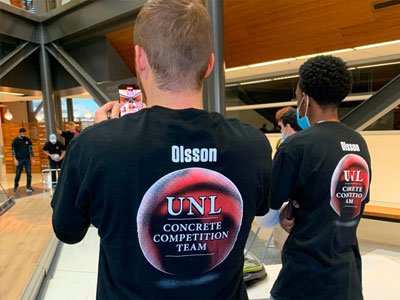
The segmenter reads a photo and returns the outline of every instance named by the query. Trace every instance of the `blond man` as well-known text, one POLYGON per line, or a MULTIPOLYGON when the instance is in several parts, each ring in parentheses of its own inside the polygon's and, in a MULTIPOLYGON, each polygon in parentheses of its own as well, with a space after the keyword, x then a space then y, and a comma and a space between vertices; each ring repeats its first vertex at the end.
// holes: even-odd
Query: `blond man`
MULTIPOLYGON (((135 24, 135 65, 142 92, 148 107, 136 113, 101 122, 85 130, 71 142, 58 187, 53 198, 53 226, 56 234, 63 242, 76 243, 82 239, 91 223, 97 228, 101 239, 97 299, 199 299, 248 299, 243 280, 243 250, 255 214, 263 215, 268 209, 268 202, 271 161, 271 147, 262 132, 236 120, 228 119, 217 113, 210 113, 203 110, 202 88, 204 78, 211 73, 214 60, 211 44, 211 20, 201 1, 177 0, 148 1, 137 17, 135 24)), ((96 113, 96 121, 106 120, 109 109, 114 118, 119 106, 109 102, 96 113)))

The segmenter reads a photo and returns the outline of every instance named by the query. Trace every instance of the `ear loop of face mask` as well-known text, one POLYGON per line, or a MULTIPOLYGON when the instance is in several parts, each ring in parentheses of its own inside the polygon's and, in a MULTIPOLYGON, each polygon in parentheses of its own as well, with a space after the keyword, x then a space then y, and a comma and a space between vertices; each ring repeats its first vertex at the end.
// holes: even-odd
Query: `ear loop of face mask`
POLYGON ((307 117, 309 102, 308 94, 307 97, 303 92, 303 97, 300 103, 299 108, 300 109, 302 104, 305 98, 307 102, 306 104, 305 113, 303 117, 307 117))
POLYGON ((311 125, 308 116, 307 117, 309 103, 309 99, 308 95, 306 96, 303 92, 303 97, 297 110, 297 122, 298 124, 303 130, 308 128, 312 126, 311 125), (304 100, 305 97, 307 102, 306 105, 306 107, 304 116, 300 118, 300 109, 302 104, 304 100))

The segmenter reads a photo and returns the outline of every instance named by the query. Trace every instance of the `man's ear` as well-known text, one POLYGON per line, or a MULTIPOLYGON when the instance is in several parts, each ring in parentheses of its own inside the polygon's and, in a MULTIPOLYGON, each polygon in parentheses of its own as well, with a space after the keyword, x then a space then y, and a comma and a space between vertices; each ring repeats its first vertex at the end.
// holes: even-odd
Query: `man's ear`
POLYGON ((206 78, 210 75, 213 69, 214 65, 215 58, 213 53, 211 53, 208 64, 208 67, 206 72, 205 77, 206 78))
POLYGON ((137 74, 140 75, 141 78, 146 78, 148 74, 149 68, 149 64, 147 56, 143 49, 140 46, 136 45, 135 46, 135 66, 137 74))

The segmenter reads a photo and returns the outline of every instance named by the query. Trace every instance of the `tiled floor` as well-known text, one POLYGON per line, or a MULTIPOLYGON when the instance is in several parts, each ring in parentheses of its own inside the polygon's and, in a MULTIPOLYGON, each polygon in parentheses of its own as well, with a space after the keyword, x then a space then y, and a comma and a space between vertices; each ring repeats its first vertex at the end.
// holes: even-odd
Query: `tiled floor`
POLYGON ((75 245, 62 244, 60 255, 55 270, 53 278, 49 282, 44 294, 38 298, 48 300, 63 300, 96 299, 96 291, 99 249, 99 240, 96 227, 90 227, 84 240, 75 245))
MULTIPOLYGON (((96 290, 97 264, 99 249, 99 240, 96 229, 91 227, 83 241, 76 245, 63 245, 60 257, 56 266, 54 276, 49 282, 44 294, 38 299, 53 300, 68 300, 66 299, 84 300, 95 299, 96 290)), ((361 247, 363 254, 363 278, 364 294, 365 300, 375 300, 379 299, 392 300, 399 300, 400 286, 397 281, 400 277, 400 245, 382 244, 370 241, 361 241, 361 247)), ((275 279, 279 272, 281 266, 279 263, 279 252, 275 249, 271 247, 264 262, 268 275, 267 279, 252 286, 248 290, 250 300, 269 299, 270 295, 269 292, 275 279)), ((251 251, 256 257, 261 257, 264 251, 265 237, 269 236, 268 229, 256 239, 256 242, 251 251)), ((398 232, 396 227, 400 224, 392 224, 394 230, 398 232)), ((391 226, 391 224, 382 224, 386 226, 391 226)), ((375 228, 377 224, 373 224, 375 228)))

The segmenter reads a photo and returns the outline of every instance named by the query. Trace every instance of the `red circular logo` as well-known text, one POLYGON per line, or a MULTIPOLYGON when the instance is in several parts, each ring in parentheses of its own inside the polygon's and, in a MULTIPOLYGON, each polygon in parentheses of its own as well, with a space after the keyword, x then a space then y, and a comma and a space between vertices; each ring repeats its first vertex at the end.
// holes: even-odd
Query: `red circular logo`
POLYGON ((330 203, 335 212, 340 216, 342 220, 348 220, 357 217, 360 213, 362 200, 363 201, 368 194, 369 186, 369 168, 367 163, 361 156, 354 154, 348 154, 341 159, 336 168, 333 174, 331 182, 331 199, 330 203))
POLYGON ((173 172, 163 177, 153 184, 143 197, 137 216, 138 237, 141 249, 148 262, 162 272, 179 275, 193 275, 209 271, 225 260, 234 246, 241 225, 243 212, 243 204, 241 194, 235 185, 227 178, 218 172, 201 168, 189 168, 173 172))

